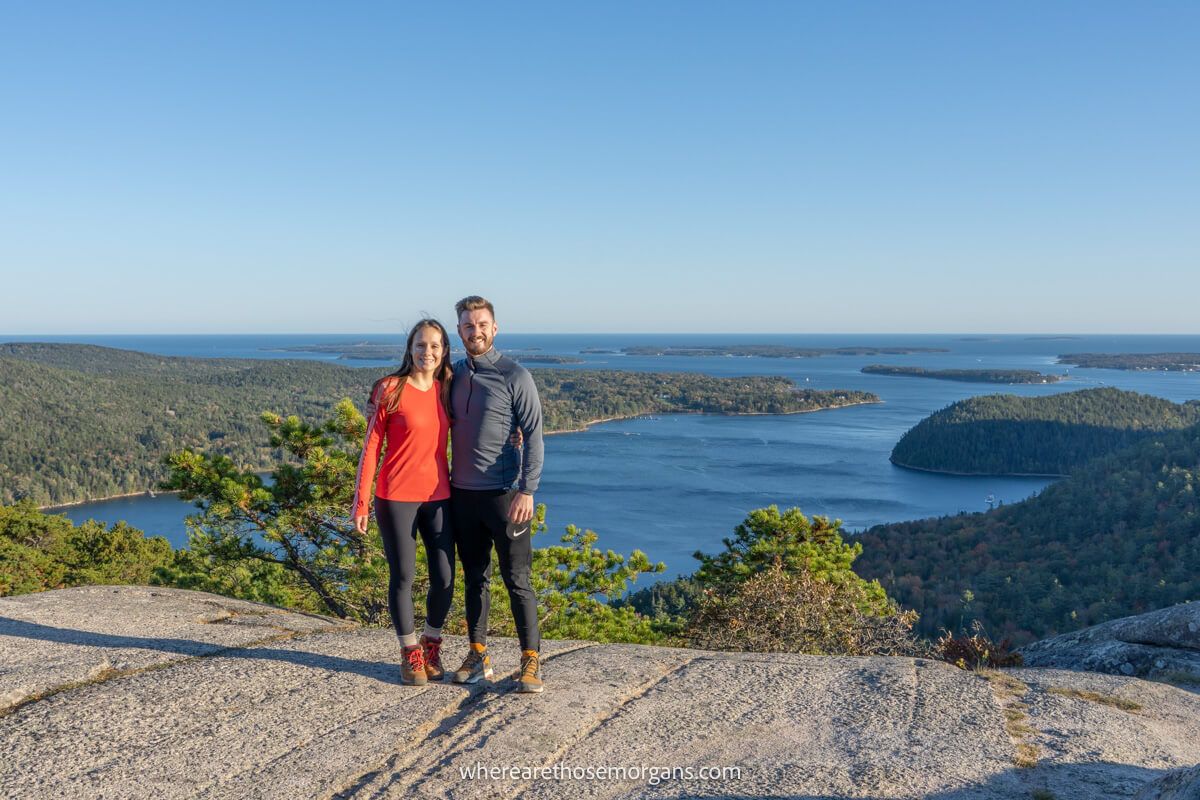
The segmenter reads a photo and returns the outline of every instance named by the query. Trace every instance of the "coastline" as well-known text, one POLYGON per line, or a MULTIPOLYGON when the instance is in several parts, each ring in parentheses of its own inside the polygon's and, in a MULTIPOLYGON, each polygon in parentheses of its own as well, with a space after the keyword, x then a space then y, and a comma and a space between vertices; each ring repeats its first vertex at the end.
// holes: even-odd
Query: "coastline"
MULTIPOLYGON (((732 417, 745 416, 783 416, 812 413, 864 405, 881 404, 883 400, 861 401, 826 407, 782 412, 738 412, 715 415, 732 417)), ((39 512, 52 513, 58 510, 87 504, 127 498, 145 496, 150 490, 144 489, 139 491, 85 499, 64 503, 58 503, 38 507, 39 512)), ((543 436, 550 436, 586 432, 594 425, 615 421, 634 419, 650 415, 648 413, 589 420, 583 423, 583 427, 545 432, 543 436)), ((664 415, 671 414, 704 415, 714 413, 702 411, 672 411, 660 413, 664 415)), ((155 491, 155 495, 178 495, 178 490, 167 491, 155 491)))
MULTIPOLYGON (((819 408, 780 412, 736 412, 720 414, 702 411, 676 411, 658 412, 661 416, 674 415, 710 415, 735 417, 744 416, 783 416, 812 413, 864 405, 881 404, 885 401, 881 400, 860 401, 819 408)), ((651 414, 642 414, 619 416, 601 419, 590 420, 583 423, 583 427, 563 430, 548 431, 543 434, 543 437, 564 434, 585 432, 593 425, 614 421, 637 419, 651 414)))
POLYGON ((1070 476, 1066 474, 1038 473, 1004 473, 962 472, 950 470, 936 469, 914 466, 898 462, 889 457, 889 462, 898 467, 926 473, 968 477, 993 477, 997 478, 1014 477, 1026 477, 1062 479, 1070 476))
MULTIPOLYGON (((51 505, 39 506, 38 511, 52 513, 57 510, 93 503, 126 498, 146 496, 152 490, 148 489, 137 491, 86 499, 64 503, 56 503, 51 505)), ((155 491, 155 496, 164 495, 174 495, 179 494, 179 490, 161 491, 155 491)))

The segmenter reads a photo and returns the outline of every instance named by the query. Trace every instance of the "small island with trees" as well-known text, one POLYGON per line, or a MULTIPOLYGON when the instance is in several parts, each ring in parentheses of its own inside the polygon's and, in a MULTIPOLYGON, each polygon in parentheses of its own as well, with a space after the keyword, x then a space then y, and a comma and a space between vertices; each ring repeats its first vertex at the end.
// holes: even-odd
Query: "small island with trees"
POLYGON ((916 377, 965 382, 1010 384, 1044 384, 1057 382, 1063 379, 1063 376, 1041 373, 1034 370, 976 369, 947 369, 935 370, 912 366, 878 365, 869 365, 861 369, 862 373, 896 376, 916 377))
POLYGON ((1082 368, 1094 368, 1136 371, 1171 371, 1194 372, 1200 371, 1200 353, 1144 353, 1122 354, 1079 353, 1059 355, 1057 363, 1073 365, 1082 368))
POLYGON ((781 358, 809 358, 833 355, 899 355, 923 353, 942 353, 950 351, 944 348, 910 347, 852 347, 830 348, 807 348, 778 345, 729 345, 722 346, 687 347, 675 346, 635 346, 622 348, 623 354, 639 356, 676 356, 709 357, 719 356, 781 358))
POLYGON ((519 362, 525 364, 551 364, 556 365, 585 363, 585 360, 576 357, 544 354, 523 354, 525 353, 513 354, 509 353, 510 357, 519 362))
POLYGON ((317 344, 292 346, 264 349, 270 352, 295 353, 313 353, 335 355, 342 360, 376 360, 400 362, 404 355, 405 345, 403 341, 393 343, 364 341, 350 344, 317 344))

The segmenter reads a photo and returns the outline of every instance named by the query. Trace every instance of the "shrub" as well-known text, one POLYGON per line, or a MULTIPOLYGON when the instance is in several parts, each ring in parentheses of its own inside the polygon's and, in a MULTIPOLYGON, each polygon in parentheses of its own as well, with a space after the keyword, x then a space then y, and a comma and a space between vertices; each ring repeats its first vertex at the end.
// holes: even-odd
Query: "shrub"
POLYGON ((937 651, 942 660, 955 665, 962 669, 974 671, 984 668, 997 668, 1022 666, 1023 660, 1021 654, 1013 651, 1011 641, 1006 638, 995 644, 984 632, 982 624, 976 621, 972 627, 973 634, 956 636, 945 631, 936 644, 937 651))

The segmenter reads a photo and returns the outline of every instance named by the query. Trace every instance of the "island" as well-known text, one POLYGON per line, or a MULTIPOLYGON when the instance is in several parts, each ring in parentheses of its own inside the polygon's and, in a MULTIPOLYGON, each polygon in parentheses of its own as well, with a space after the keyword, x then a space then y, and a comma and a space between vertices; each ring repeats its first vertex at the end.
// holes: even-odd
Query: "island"
MULTIPOLYGON (((43 507, 153 490, 166 475, 162 457, 186 447, 225 455, 244 467, 269 468, 276 460, 264 438, 260 414, 267 409, 309 420, 324 420, 338 400, 349 397, 363 411, 372 385, 387 369, 360 369, 322 361, 170 357, 87 345, 34 343, 0 344, 0 405, 6 419, 21 423, 6 425, 0 440, 0 504, 28 497, 43 507)), ((668 413, 753 414, 792 414, 880 401, 876 394, 846 390, 816 391, 798 389, 790 379, 779 377, 720 378, 694 373, 660 373, 532 368, 542 401, 545 429, 549 433, 581 430, 599 421, 668 413)))
POLYGON ((869 365, 861 369, 862 373, 926 378, 966 382, 1014 384, 1043 384, 1052 383, 1062 380, 1062 376, 1051 374, 1045 374, 1032 370, 968 369, 949 369, 933 370, 919 367, 884 365, 869 365))
POLYGON ((1200 400, 1178 404, 1162 398, 1111 388, 1100 388, 1033 398, 1007 394, 973 397, 953 404, 919 422, 902 437, 892 450, 891 461, 898 466, 943 473, 978 475, 1066 475, 1083 464, 1154 435, 1200 423, 1200 400))
POLYGON ((320 344, 293 346, 268 349, 270 352, 315 353, 337 355, 338 359, 355 360, 381 360, 398 362, 403 358, 405 350, 405 343, 362 342, 351 344, 320 344))
POLYGON ((616 355, 621 354, 619 350, 590 347, 588 348, 584 348, 580 350, 580 354, 609 354, 616 355))
POLYGON ((510 354, 510 357, 519 362, 528 364, 532 363, 541 364, 576 364, 585 363, 584 359, 574 357, 543 354, 510 354))
POLYGON ((923 353, 943 353, 950 350, 943 348, 907 347, 852 347, 830 348, 803 348, 778 345, 733 345, 727 346, 684 347, 676 346, 637 346, 621 348, 625 355, 648 356, 698 356, 709 357, 718 356, 784 358, 809 358, 833 355, 899 355, 923 353))
POLYGON ((1139 371, 1172 371, 1193 372, 1200 371, 1200 353, 1142 353, 1124 354, 1079 353, 1059 355, 1058 363, 1072 365, 1083 368, 1094 368, 1139 371))

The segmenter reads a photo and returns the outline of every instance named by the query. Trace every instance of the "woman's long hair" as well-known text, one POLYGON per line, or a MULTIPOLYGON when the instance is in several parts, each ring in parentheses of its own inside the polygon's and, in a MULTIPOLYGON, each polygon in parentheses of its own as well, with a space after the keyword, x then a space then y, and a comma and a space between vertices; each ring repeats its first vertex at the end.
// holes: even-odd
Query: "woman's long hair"
POLYGON ((440 381, 440 400, 448 416, 451 412, 449 403, 452 372, 450 357, 450 341, 446 330, 437 319, 427 318, 418 321, 409 332, 401 365, 396 371, 380 379, 373 385, 371 399, 380 398, 377 403, 389 413, 395 412, 399 406, 401 394, 407 382, 407 378, 413 371, 412 347, 418 333, 425 328, 433 328, 439 332, 443 341, 442 361, 434 369, 434 379, 440 381), (397 378, 393 385, 380 396, 380 392, 386 388, 386 382, 391 378, 397 378))

